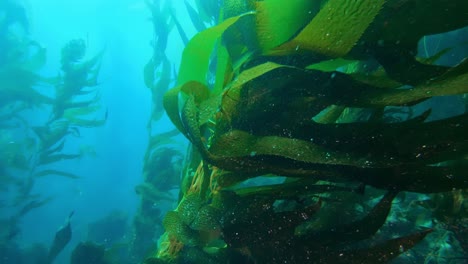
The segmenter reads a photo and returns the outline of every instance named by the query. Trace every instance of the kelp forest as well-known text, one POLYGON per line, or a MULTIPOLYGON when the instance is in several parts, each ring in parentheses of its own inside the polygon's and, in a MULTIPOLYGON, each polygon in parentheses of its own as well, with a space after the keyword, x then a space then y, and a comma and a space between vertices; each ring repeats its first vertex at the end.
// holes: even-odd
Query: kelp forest
MULTIPOLYGON (((146 127, 148 141, 141 171, 133 173, 142 183, 131 187, 140 200, 125 232, 127 237, 107 244, 96 238, 68 246, 73 225, 72 210, 65 226, 51 236, 52 244, 19 249, 15 243, 19 220, 31 211, 46 206, 52 198, 32 191, 38 178, 62 176, 74 181, 82 176, 54 165, 94 155, 93 147, 67 147, 70 140, 79 142, 81 131, 97 129, 106 123, 107 112, 101 103, 99 72, 105 51, 88 55, 85 39, 72 39, 62 47, 58 76, 42 76, 39 71, 46 61, 46 49, 28 36, 28 17, 14 1, 0 1, 0 208, 16 208, 1 220, 0 256, 16 257, 16 261, 5 263, 52 263, 65 247, 73 247, 69 263, 206 263, 464 263, 468 261, 468 130, 468 2, 464 0, 198 0, 189 1, 145 0, 146 18, 154 30, 147 35, 152 54, 141 68, 143 84, 150 95, 151 109, 146 127), (171 59, 167 50, 173 45, 174 37, 183 44, 180 63, 171 59), (162 119, 170 119, 171 127, 161 130, 162 119), (171 204, 171 209, 160 207, 161 201, 171 204)), ((94 224, 96 233, 103 233, 106 225, 119 225, 127 216, 115 214, 94 224)))

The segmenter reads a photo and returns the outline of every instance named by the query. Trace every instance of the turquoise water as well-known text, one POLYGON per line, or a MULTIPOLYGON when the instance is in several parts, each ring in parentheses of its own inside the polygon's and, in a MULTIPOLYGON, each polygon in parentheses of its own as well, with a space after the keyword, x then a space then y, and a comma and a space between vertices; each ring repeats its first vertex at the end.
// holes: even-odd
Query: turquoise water
MULTIPOLYGON (((391 43, 372 39, 374 32, 361 34, 366 41, 355 41, 343 55, 335 55, 316 47, 308 47, 295 38, 300 32, 293 32, 282 42, 295 44, 282 56, 272 56, 260 40, 252 40, 252 34, 262 30, 251 17, 266 15, 284 35, 288 30, 260 7, 264 0, 254 8, 243 1, 223 1, 117 0, 0 0, 0 264, 45 263, 142 263, 147 257, 157 257, 145 263, 307 263, 349 263, 337 256, 350 253, 350 263, 374 263, 377 255, 399 254, 391 263, 467 263, 467 234, 467 157, 466 116, 467 112, 466 63, 468 36, 468 20, 461 21, 456 28, 424 36, 416 41, 414 51, 398 50, 405 39, 391 43), (370 99, 350 87, 387 89, 391 80, 391 92, 398 93, 437 84, 440 89, 455 83, 447 94, 428 89, 425 95, 406 95, 398 102, 387 103, 378 96, 370 99), (219 14, 240 19, 227 27, 223 41, 211 41, 212 35, 198 33, 218 24, 219 14), (394 239, 416 233, 426 238, 400 242, 396 249, 376 253, 367 249, 394 239), (413 58, 424 63, 453 68, 449 73, 426 77, 413 58), (343 227, 365 228, 379 225, 373 234, 354 240, 343 227), (253 77, 246 71, 259 66, 272 67, 267 61, 289 66, 276 72, 276 68, 253 77), (189 90, 167 90, 192 80, 200 81, 202 85, 189 90), (335 109, 346 105, 332 123, 319 123, 335 109), (406 183, 407 171, 416 175, 427 173, 415 183, 406 183), (325 88, 316 94, 304 88, 308 83, 325 88), (374 217, 384 221, 363 220, 374 209, 381 209, 374 217), (337 58, 329 69, 317 63, 337 58), (441 180, 436 170, 441 167, 448 167, 441 180), (223 73, 223 55, 230 57, 223 73), (304 180, 305 176, 320 175, 316 180, 304 180), (342 86, 343 90, 328 93, 331 88, 342 86), (368 170, 385 180, 369 177, 368 170), (410 144, 410 154, 400 141, 410 144), (338 237, 344 240, 327 244, 338 237), (382 150, 378 144, 392 148, 382 150)), ((387 5, 397 9, 411 2, 394 0, 387 5)), ((296 10, 299 14, 291 19, 316 15, 296 10)), ((391 25, 376 15, 375 24, 391 25)), ((273 31, 263 37, 267 45, 273 31)), ((340 51, 339 45, 326 44, 340 51)))

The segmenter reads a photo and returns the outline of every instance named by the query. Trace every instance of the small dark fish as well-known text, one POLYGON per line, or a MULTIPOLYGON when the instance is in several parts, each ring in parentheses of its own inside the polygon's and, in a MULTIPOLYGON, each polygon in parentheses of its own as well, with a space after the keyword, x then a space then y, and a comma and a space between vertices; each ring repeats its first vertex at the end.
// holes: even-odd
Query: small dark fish
POLYGON ((56 232, 54 240, 49 250, 47 263, 51 264, 62 250, 64 249, 71 239, 72 232, 71 229, 70 220, 74 213, 74 211, 72 211, 69 216, 67 222, 67 224, 56 232))
POLYGON ((16 226, 12 226, 8 232, 6 237, 5 240, 9 242, 11 241, 20 234, 21 230, 15 225, 16 226))
POLYGON ((108 107, 105 112, 104 120, 107 121, 108 117, 108 107))

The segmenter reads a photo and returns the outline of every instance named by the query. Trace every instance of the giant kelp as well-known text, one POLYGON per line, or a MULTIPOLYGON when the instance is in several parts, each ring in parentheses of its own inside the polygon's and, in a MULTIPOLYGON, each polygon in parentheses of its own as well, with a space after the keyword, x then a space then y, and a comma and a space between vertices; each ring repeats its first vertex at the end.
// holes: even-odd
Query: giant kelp
POLYGON ((181 145, 174 139, 181 133, 175 129, 164 132, 160 131, 159 122, 165 113, 162 102, 163 94, 173 85, 175 77, 174 66, 166 54, 166 48, 168 44, 169 34, 176 28, 183 43, 188 42, 188 37, 180 23, 175 11, 172 6, 170 1, 146 1, 147 6, 151 12, 151 21, 153 25, 153 39, 152 43, 153 53, 151 57, 144 67, 143 73, 144 77, 144 83, 151 93, 151 116, 147 123, 148 144, 143 162, 143 182, 135 187, 135 191, 141 199, 137 214, 133 221, 133 237, 128 254, 133 260, 142 261, 152 248, 152 241, 156 240, 162 233, 162 227, 161 214, 165 213, 161 205, 167 203, 171 205, 177 199, 169 191, 179 186, 181 165, 183 158, 180 149, 181 145))
POLYGON ((191 142, 200 155, 190 154, 189 168, 182 182, 190 182, 176 210, 168 213, 164 221, 166 233, 158 255, 158 259, 182 263, 202 260, 220 264, 235 259, 239 254, 259 263, 305 262, 330 263, 370 263, 390 261, 422 240, 432 229, 414 230, 396 238, 378 231, 385 225, 394 199, 400 192, 435 193, 450 200, 454 189, 465 190, 468 186, 466 157, 467 153, 466 113, 430 121, 431 109, 403 118, 388 119, 396 109, 430 106, 429 99, 449 95, 460 96, 467 93, 467 64, 465 60, 452 67, 431 64, 438 58, 421 60, 415 56, 418 41, 425 36, 468 27, 468 20, 462 16, 468 8, 464 1, 447 2, 437 1, 297 1, 287 5, 280 1, 263 1, 225 1, 223 11, 227 16, 218 25, 201 32, 189 41, 184 51, 177 86, 165 93, 164 106, 173 123, 191 142), (271 174, 288 177, 283 184, 247 188, 234 185, 254 177, 271 174), (215 85, 208 79, 209 63, 225 61, 225 51, 229 54, 228 67, 217 68, 215 85), (376 194, 384 195, 377 204, 371 202, 376 194), (354 115, 359 107, 367 116, 354 115), (357 206, 368 208, 367 212, 356 210, 357 206), (344 217, 342 223, 329 220, 344 217), (281 202, 293 203, 290 208, 281 202))
MULTIPOLYGON (((97 111, 99 104, 99 93, 97 89, 97 79, 101 54, 90 60, 84 60, 86 50, 83 40, 72 41, 63 48, 61 61, 62 67, 59 77, 51 78, 42 76, 37 72, 46 64, 46 49, 30 38, 28 12, 20 1, 1 1, 0 6, 0 14, 2 18, 0 24, 0 132, 0 174, 2 198, 1 210, 7 209, 1 219, 3 229, 0 235, 0 244, 2 248, 16 248, 15 239, 21 231, 19 226, 23 217, 31 211, 44 205, 51 201, 53 197, 35 190, 35 182, 42 177, 53 175, 76 179, 80 176, 69 171, 55 169, 54 165, 61 161, 80 158, 91 151, 83 149, 70 153, 64 151, 68 136, 80 136, 80 128, 100 126, 106 119, 90 119, 97 111)), ((36 246, 22 252, 40 262, 46 262, 46 251, 36 246)), ((7 258, 8 252, 2 251, 2 259, 7 258)), ((62 250, 56 248, 52 258, 62 250)))

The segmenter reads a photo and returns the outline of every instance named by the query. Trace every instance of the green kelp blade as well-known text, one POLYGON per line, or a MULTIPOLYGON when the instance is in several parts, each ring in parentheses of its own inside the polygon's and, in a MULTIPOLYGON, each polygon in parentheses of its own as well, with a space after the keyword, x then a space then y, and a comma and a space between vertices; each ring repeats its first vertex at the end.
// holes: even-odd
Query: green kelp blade
MULTIPOLYGON (((362 182, 378 188, 389 189, 397 188, 404 190, 424 193, 448 191, 454 188, 466 188, 468 183, 463 175, 464 167, 407 166, 399 165, 399 161, 380 161, 388 168, 374 168, 368 167, 382 165, 367 157, 354 156, 344 152, 336 152, 323 149, 309 142, 292 139, 271 136, 267 137, 256 137, 242 131, 231 131, 220 137, 211 145, 210 152, 201 149, 209 162, 223 169, 245 173, 246 177, 253 175, 259 175, 269 173, 293 177, 304 177, 334 181, 340 181, 345 178, 354 181, 362 182), (393 167, 388 167, 394 162, 393 167)), ((200 140, 195 146, 202 148, 200 140)))
POLYGON ((395 238, 374 246, 368 248, 355 250, 347 250, 328 252, 326 254, 320 253, 321 257, 321 263, 354 264, 364 264, 383 263, 387 263, 401 254, 412 248, 426 237, 430 233, 432 232, 432 229, 428 229, 407 236, 395 238))
POLYGON ((319 12, 305 28, 296 36, 290 41, 272 50, 267 54, 272 55, 285 55, 297 52, 304 51, 312 52, 334 58, 342 57, 350 51, 360 38, 379 12, 385 1, 383 0, 364 0, 360 1, 350 0, 329 0, 319 12))
POLYGON ((214 231, 220 229, 220 222, 222 218, 222 216, 221 211, 213 207, 208 205, 203 206, 197 210, 197 214, 195 218, 190 224, 190 228, 195 230, 208 231, 214 231))
POLYGON ((231 82, 226 90, 223 95, 221 108, 222 108, 224 114, 228 116, 228 119, 235 112, 241 99, 241 94, 243 85, 263 75, 282 67, 288 67, 282 65, 271 62, 266 62, 241 72, 234 81, 231 82))
MULTIPOLYGON (((325 105, 327 106, 332 104, 350 107, 370 107, 403 106, 413 105, 427 99, 436 96, 456 95, 461 94, 468 93, 468 75, 467 62, 464 62, 451 69, 437 79, 433 80, 428 83, 408 89, 384 89, 355 80, 352 75, 336 72, 329 73, 315 70, 305 70, 298 68, 287 66, 277 64, 269 69, 261 72, 257 76, 243 80, 242 78, 243 72, 231 85, 237 89, 242 89, 242 85, 247 85, 255 87, 262 85, 271 85, 270 90, 275 89, 275 90, 317 97, 318 94, 322 95, 314 101, 317 109, 324 110, 320 106, 325 105), (284 77, 281 82, 269 82, 281 73, 284 77), (240 83, 240 87, 236 87, 236 83, 240 83)), ((245 71, 256 71, 257 67, 265 67, 269 65, 263 64, 245 71)), ((240 91, 237 91, 237 97, 233 95, 228 96, 238 100, 240 91)), ((226 93, 230 93, 229 89, 226 93)))
POLYGON ((40 200, 33 200, 28 203, 22 207, 20 211, 14 216, 19 218, 25 215, 31 211, 32 210, 40 207, 48 203, 54 199, 52 197, 48 197, 40 200))
POLYGON ((337 71, 339 68, 355 63, 359 62, 355 60, 348 60, 341 58, 335 58, 337 59, 333 59, 324 61, 307 66, 305 69, 312 70, 317 70, 325 72, 330 72, 337 71))
POLYGON ((182 91, 187 95, 193 97, 197 104, 199 104, 207 99, 209 95, 209 91, 207 87, 203 84, 199 82, 193 81, 189 81, 181 85, 180 85, 169 90, 164 94, 163 101, 163 105, 169 118, 179 131, 188 137, 188 134, 184 125, 181 120, 179 108, 179 97, 182 91))
POLYGON ((81 178, 81 177, 72 173, 56 170, 44 170, 34 174, 35 177, 41 177, 51 175, 56 175, 61 176, 72 179, 77 179, 81 178))
POLYGON ((341 115, 342 115, 346 108, 342 106, 331 105, 328 107, 313 118, 313 121, 320 123, 326 124, 335 123, 341 115))
POLYGON ((191 194, 185 195, 181 202, 179 204, 177 208, 177 212, 179 213, 180 218, 184 224, 188 225, 195 221, 195 220, 200 209, 204 204, 204 201, 201 199, 199 194, 193 193, 191 194))
POLYGON ((217 51, 217 57, 216 55, 217 63, 215 80, 215 84, 212 93, 216 95, 221 93, 225 86, 226 86, 227 82, 231 80, 233 73, 232 65, 230 57, 227 48, 221 43, 219 43, 217 51))
POLYGON ((271 49, 289 40, 309 22, 318 11, 320 7, 320 1, 310 0, 301 0, 289 1, 287 5, 283 0, 268 0, 266 1, 259 1, 255 2, 255 8, 257 12, 256 17, 256 28, 257 40, 262 51, 263 52, 267 52, 271 49))
POLYGON ((163 99, 163 105, 169 118, 178 130, 187 137, 187 132, 184 127, 180 119, 179 108, 179 94, 181 90, 181 89, 182 84, 169 90, 164 94, 163 99))
POLYGON ((166 215, 163 220, 163 225, 166 231, 167 232, 178 240, 187 245, 192 245, 196 244, 196 240, 198 237, 198 232, 189 228, 186 224, 184 224, 181 218, 179 213, 175 211, 169 211, 166 215))
POLYGON ((360 98, 359 101, 367 101, 369 105, 377 106, 378 105, 382 106, 395 105, 410 105, 414 102, 416 102, 433 97, 438 96, 459 95, 468 93, 468 86, 466 85, 468 82, 468 70, 465 63, 450 70, 439 78, 426 84, 419 85, 412 89, 387 91, 386 93, 378 93, 372 94, 367 98, 360 98))
POLYGON ((198 33, 191 39, 183 51, 181 64, 178 77, 177 84, 181 85, 189 81, 197 81, 201 83, 206 83, 206 78, 211 54, 217 41, 228 28, 235 23, 242 17, 253 15, 253 13, 248 13, 234 17, 228 18, 220 24, 198 33))
POLYGON ((291 132, 292 137, 304 140, 313 138, 314 143, 327 149, 364 157, 368 156, 370 162, 379 162, 374 166, 386 166, 385 159, 392 159, 391 165, 408 163, 421 164, 431 164, 455 158, 466 150, 466 145, 468 141, 467 131, 468 115, 463 115, 435 121, 425 122, 431 111, 427 111, 420 116, 403 122, 393 123, 371 122, 362 122, 331 124, 322 124, 311 121, 295 127, 291 132), (385 157, 380 160, 372 157, 385 157))
POLYGON ((281 183, 283 184, 266 185, 235 189, 237 188, 233 188, 235 193, 241 197, 250 196, 259 196, 274 197, 277 199, 289 199, 301 196, 306 196, 314 194, 322 193, 341 192, 354 192, 357 190, 352 188, 335 185, 321 184, 315 184, 318 182, 314 179, 300 179, 289 182, 281 183))
POLYGON ((254 158, 257 156, 280 156, 287 159, 310 163, 323 164, 359 165, 364 162, 357 158, 351 157, 345 153, 334 152, 314 144, 309 141, 288 138, 275 136, 270 136, 258 137, 250 134, 244 131, 237 130, 233 130, 217 138, 210 147, 210 151, 213 155, 226 158, 231 157, 237 157, 254 158))

